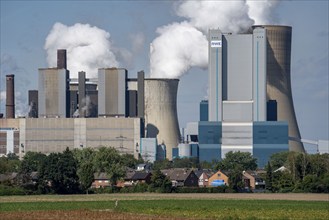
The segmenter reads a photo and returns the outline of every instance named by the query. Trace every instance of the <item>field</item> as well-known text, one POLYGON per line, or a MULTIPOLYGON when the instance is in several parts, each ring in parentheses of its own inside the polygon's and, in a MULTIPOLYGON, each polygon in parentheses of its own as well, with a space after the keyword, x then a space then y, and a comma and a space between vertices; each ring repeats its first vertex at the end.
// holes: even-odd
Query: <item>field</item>
POLYGON ((66 195, 22 196, 0 197, 0 219, 89 219, 200 219, 329 219, 329 194, 108 194, 102 195, 66 195))

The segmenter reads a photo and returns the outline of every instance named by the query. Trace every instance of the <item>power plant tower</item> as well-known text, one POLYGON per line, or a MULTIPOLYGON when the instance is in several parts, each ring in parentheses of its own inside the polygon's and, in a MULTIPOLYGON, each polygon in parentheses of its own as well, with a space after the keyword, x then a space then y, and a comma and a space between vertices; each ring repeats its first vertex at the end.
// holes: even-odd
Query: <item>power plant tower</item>
POLYGON ((267 100, 277 100, 277 121, 288 121, 289 129, 289 137, 293 140, 289 140, 289 150, 292 151, 304 152, 305 151, 302 143, 297 141, 291 141, 294 140, 300 140, 301 138, 298 126, 294 109, 291 87, 291 49, 292 27, 288 26, 266 25, 257 25, 252 28, 262 27, 266 29, 267 40, 267 100))
POLYGON ((127 86, 128 70, 121 68, 102 68, 98 70, 98 115, 104 117, 127 117, 127 86))
POLYGON ((180 139, 180 135, 178 119, 177 114, 177 94, 179 79, 155 79, 145 79, 144 83, 145 89, 145 117, 146 137, 151 138, 157 138, 158 144, 163 144, 166 146, 166 150, 167 158, 171 160, 172 158, 172 149, 177 147, 180 139))
POLYGON ((15 103, 14 86, 14 75, 12 74, 8 75, 6 75, 6 118, 15 118, 15 103))
POLYGON ((69 82, 69 72, 66 68, 66 50, 58 50, 57 56, 57 62, 58 66, 55 68, 39 68, 38 98, 38 117, 57 118, 65 118, 70 116, 70 105, 69 82))

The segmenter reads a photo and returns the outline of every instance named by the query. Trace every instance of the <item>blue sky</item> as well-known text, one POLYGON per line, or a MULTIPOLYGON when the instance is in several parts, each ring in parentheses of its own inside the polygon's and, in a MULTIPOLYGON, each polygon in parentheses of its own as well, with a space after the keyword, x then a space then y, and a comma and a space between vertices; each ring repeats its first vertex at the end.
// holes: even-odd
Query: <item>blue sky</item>
MULTIPOLYGON (((88 24, 95 26, 110 33, 112 43, 115 47, 131 51, 133 45, 131 39, 138 34, 144 37, 143 44, 138 51, 134 53, 129 65, 125 66, 128 70, 131 77, 135 76, 137 71, 142 70, 149 73, 149 45, 158 35, 155 30, 159 27, 184 20, 175 13, 173 1, 5 1, 1 0, 0 52, 1 60, 0 92, 5 90, 4 78, 6 74, 16 74, 16 89, 20 94, 18 101, 27 103, 27 89, 37 89, 37 79, 38 68, 47 67, 46 53, 44 49, 45 39, 56 22, 71 26, 77 23, 88 24)), ((284 1, 279 3, 273 12, 278 24, 289 25, 293 27, 291 76, 294 104, 300 130, 303 138, 308 139, 328 139, 328 57, 328 1, 284 1)), ((181 128, 189 121, 197 121, 199 116, 199 102, 206 97, 208 80, 207 71, 196 67, 191 69, 181 78, 178 96, 178 115, 181 128)), ((3 98, 0 107, 0 112, 4 112, 3 98)), ((220 5, 226 1, 218 1, 220 5)), ((126 65, 123 60, 120 65, 126 65)))

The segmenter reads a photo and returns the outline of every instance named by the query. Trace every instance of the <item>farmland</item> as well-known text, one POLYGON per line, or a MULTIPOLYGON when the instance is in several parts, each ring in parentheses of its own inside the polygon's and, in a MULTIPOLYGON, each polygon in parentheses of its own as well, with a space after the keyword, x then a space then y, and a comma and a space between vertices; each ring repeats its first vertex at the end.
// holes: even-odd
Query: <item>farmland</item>
POLYGON ((66 195, 26 196, 0 197, 0 219, 61 219, 65 218, 70 219, 164 219, 168 218, 173 219, 329 219, 329 194, 107 194, 105 195, 66 195), (117 207, 115 207, 115 201, 119 201, 117 207))

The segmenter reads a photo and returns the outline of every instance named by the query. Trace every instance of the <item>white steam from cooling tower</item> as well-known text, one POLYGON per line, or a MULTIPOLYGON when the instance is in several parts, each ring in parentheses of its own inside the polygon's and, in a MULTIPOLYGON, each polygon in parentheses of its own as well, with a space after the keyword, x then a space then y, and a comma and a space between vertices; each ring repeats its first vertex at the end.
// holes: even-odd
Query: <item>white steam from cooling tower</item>
POLYGON ((57 64, 56 54, 57 49, 67 49, 67 63, 71 78, 78 78, 78 72, 84 70, 89 78, 97 77, 97 69, 104 67, 117 67, 119 64, 114 53, 112 52, 113 48, 109 33, 97 27, 79 23, 69 26, 59 23, 55 23, 46 39, 44 48, 47 52, 47 60, 49 67, 55 67, 57 64))
POLYGON ((277 6, 278 2, 273 0, 265 1, 253 1, 250 0, 246 1, 182 1, 175 5, 175 11, 177 15, 187 19, 179 23, 176 22, 157 29, 158 37, 152 42, 150 58, 150 74, 152 78, 179 78, 184 74, 192 67, 206 68, 208 64, 208 50, 207 31, 211 28, 218 28, 224 32, 239 33, 245 31, 254 24, 266 24, 274 22, 273 10, 277 6))

